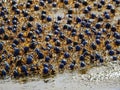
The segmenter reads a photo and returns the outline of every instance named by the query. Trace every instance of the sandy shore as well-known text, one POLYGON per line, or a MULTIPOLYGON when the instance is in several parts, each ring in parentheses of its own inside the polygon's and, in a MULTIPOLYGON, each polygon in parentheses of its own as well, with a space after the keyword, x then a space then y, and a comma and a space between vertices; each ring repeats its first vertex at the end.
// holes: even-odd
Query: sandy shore
POLYGON ((85 74, 80 74, 77 72, 70 73, 68 72, 61 74, 57 74, 54 78, 42 79, 38 77, 30 78, 27 82, 27 79, 20 81, 11 80, 9 79, 5 80, 1 80, 0 83, 0 90, 15 90, 13 89, 20 90, 74 90, 72 89, 77 90, 120 90, 120 62, 113 62, 111 63, 110 63, 106 66, 95 67, 90 70, 85 74))

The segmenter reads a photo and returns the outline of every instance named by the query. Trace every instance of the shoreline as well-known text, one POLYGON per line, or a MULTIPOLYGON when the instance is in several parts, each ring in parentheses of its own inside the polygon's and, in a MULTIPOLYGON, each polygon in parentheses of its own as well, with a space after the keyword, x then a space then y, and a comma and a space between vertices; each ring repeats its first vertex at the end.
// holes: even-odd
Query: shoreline
POLYGON ((53 78, 42 79, 38 77, 30 78, 31 79, 25 82, 18 82, 14 80, 1 80, 0 83, 0 90, 7 90, 5 89, 13 90, 15 87, 18 90, 62 90, 60 89, 65 90, 83 90, 119 90, 120 88, 120 62, 111 62, 106 66, 95 67, 91 69, 85 74, 78 74, 78 72, 69 73, 65 72, 67 73, 58 74, 53 78))

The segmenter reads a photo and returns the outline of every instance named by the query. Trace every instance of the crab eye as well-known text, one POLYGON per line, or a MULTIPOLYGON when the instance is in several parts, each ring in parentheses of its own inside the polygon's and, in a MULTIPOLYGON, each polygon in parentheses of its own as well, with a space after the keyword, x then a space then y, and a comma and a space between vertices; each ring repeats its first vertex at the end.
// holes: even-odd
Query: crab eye
POLYGON ((95 27, 97 28, 95 29, 100 29, 101 27, 101 26, 98 22, 95 27))
POLYGON ((110 44, 107 44, 106 47, 107 50, 110 50, 112 48, 110 44))
POLYGON ((30 8, 31 3, 30 5, 29 1, 26 5, 26 8, 30 8))
POLYGON ((101 43, 100 40, 101 39, 96 39, 96 44, 100 45, 99 44, 101 43))
POLYGON ((116 40, 115 41, 115 45, 120 46, 120 40, 118 39, 116 40))
POLYGON ((109 3, 107 6, 107 9, 111 9, 112 7, 111 3, 110 5, 109 3))
POLYGON ((103 0, 102 0, 99 2, 103 5, 105 5, 105 1, 103 0))
POLYGON ((68 14, 72 14, 73 12, 72 8, 71 10, 70 8, 68 11, 68 14))
POLYGON ((71 70, 73 70, 75 65, 72 63, 73 64, 69 64, 71 65, 69 66, 71 70))
POLYGON ((16 71, 15 69, 13 73, 14 77, 15 78, 19 76, 19 74, 17 70, 16 71))
POLYGON ((81 49, 79 45, 76 45, 75 49, 76 47, 76 51, 80 51, 81 49))
POLYGON ((75 3, 74 7, 77 8, 79 8, 80 4, 79 6, 79 3, 75 3))
POLYGON ((53 20, 52 19, 49 15, 47 18, 48 23, 49 22, 53 20))
POLYGON ((68 62, 64 59, 60 61, 62 62, 60 63, 63 63, 65 66, 67 63, 68 62))
POLYGON ((5 65, 5 70, 8 71, 9 71, 10 67, 10 66, 7 62, 5 65))
POLYGON ((99 61, 101 63, 105 62, 104 61, 103 58, 100 58, 99 61))
POLYGON ((64 4, 67 5, 68 4, 68 0, 64 0, 64 4))
POLYGON ((83 62, 80 62, 80 67, 85 67, 86 66, 85 62, 81 61, 83 62))
POLYGON ((57 6, 57 3, 55 2, 53 2, 52 6, 55 7, 57 6))
POLYGON ((21 71, 27 76, 28 74, 26 65, 22 65, 21 67, 21 71))
POLYGON ((43 72, 43 74, 48 74, 49 70, 47 67, 44 67, 43 72))
POLYGON ((0 51, 3 50, 3 45, 0 41, 0 51))
POLYGON ((112 50, 111 50, 107 53, 111 56, 115 55, 114 54, 114 51, 112 50))
POLYGON ((30 64, 34 61, 33 60, 31 56, 28 56, 26 62, 28 63, 26 64, 30 64))
POLYGON ((33 16, 30 16, 29 19, 29 21, 33 21, 34 20, 33 16))
POLYGON ((96 50, 97 47, 96 46, 93 42, 91 45, 91 48, 94 50, 96 50))
POLYGON ((108 29, 112 26, 111 25, 110 23, 106 23, 105 28, 108 29))
POLYGON ((64 55, 65 58, 69 58, 70 56, 68 52, 65 52, 64 55))
POLYGON ((14 50, 14 54, 13 52, 14 56, 18 56, 20 53, 20 49, 16 48, 14 50))
POLYGON ((41 0, 39 4, 40 6, 44 6, 45 5, 43 0, 41 0))
POLYGON ((48 56, 45 57, 45 62, 49 62, 50 61, 50 57, 48 56))
POLYGON ((89 5, 88 4, 87 0, 83 0, 82 4, 85 6, 89 5))
POLYGON ((90 12, 92 10, 91 6, 88 6, 87 8, 90 12))
POLYGON ((106 19, 110 19, 110 15, 109 14, 105 14, 105 17, 106 19))
POLYGON ((6 70, 2 70, 1 72, 2 76, 6 76, 7 72, 6 74, 6 70))
POLYGON ((76 20, 77 23, 80 23, 81 21, 80 17, 77 17, 76 20))
POLYGON ((62 63, 60 63, 59 68, 62 69, 64 68, 64 64, 62 63))
POLYGON ((40 52, 38 54, 38 59, 43 59, 44 58, 44 54, 40 52))
POLYGON ((116 55, 115 57, 114 55, 112 58, 113 61, 116 61, 117 59, 116 55))
POLYGON ((102 7, 101 3, 98 3, 98 7, 97 5, 98 9, 102 8, 102 7))
POLYGON ((85 58, 82 54, 79 59, 82 61, 86 60, 85 59, 85 58))
POLYGON ((5 32, 4 28, 0 27, 0 34, 6 33, 5 32))
POLYGON ((39 10, 39 6, 37 5, 35 5, 34 8, 35 11, 38 11, 39 10))

